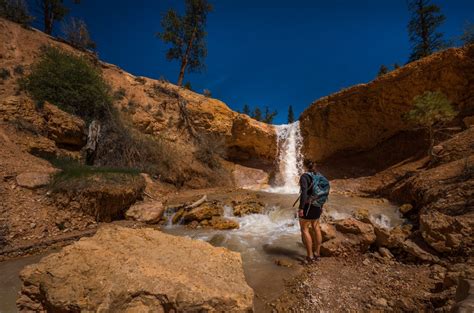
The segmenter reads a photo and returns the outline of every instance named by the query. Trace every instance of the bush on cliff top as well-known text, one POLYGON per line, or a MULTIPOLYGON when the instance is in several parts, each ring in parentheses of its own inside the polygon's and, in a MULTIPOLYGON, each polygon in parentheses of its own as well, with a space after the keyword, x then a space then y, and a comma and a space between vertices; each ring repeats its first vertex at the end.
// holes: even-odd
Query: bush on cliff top
POLYGON ((102 77, 100 71, 87 60, 83 57, 79 57, 53 47, 44 47, 42 53, 38 62, 34 64, 29 75, 22 80, 21 84, 38 103, 50 102, 65 111, 81 117, 88 121, 95 119, 100 119, 104 118, 110 109, 112 100, 109 94, 109 88, 102 77))

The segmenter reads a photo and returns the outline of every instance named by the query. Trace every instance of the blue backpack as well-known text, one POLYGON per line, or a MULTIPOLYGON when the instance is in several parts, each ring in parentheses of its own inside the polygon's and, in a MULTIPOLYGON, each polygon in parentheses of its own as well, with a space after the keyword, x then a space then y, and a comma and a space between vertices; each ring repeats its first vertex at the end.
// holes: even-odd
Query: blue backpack
POLYGON ((310 198, 310 202, 313 206, 322 207, 327 200, 329 195, 330 187, 329 181, 320 173, 314 173, 308 172, 310 173, 306 173, 311 177, 312 181, 310 188, 312 190, 310 198))

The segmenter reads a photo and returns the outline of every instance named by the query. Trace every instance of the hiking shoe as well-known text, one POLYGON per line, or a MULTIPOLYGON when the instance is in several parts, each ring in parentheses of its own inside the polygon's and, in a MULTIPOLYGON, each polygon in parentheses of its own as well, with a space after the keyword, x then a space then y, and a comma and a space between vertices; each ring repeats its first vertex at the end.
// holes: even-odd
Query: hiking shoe
POLYGON ((315 261, 314 257, 307 257, 302 261, 303 265, 309 265, 315 262, 315 261))

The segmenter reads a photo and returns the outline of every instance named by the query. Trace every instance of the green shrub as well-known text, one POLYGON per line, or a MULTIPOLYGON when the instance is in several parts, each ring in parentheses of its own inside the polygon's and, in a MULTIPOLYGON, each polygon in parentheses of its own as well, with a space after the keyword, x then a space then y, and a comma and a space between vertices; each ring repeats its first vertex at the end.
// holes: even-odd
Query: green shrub
POLYGON ((83 57, 79 57, 53 47, 44 47, 39 61, 32 66, 31 72, 28 76, 21 80, 21 84, 35 100, 41 103, 47 101, 56 105, 63 110, 81 117, 88 121, 95 119, 101 119, 107 116, 111 106, 111 98, 109 94, 109 88, 103 79, 99 70, 83 57))
POLYGON ((0 79, 5 80, 9 78, 10 76, 10 72, 9 70, 5 68, 1 68, 0 71, 0 79))

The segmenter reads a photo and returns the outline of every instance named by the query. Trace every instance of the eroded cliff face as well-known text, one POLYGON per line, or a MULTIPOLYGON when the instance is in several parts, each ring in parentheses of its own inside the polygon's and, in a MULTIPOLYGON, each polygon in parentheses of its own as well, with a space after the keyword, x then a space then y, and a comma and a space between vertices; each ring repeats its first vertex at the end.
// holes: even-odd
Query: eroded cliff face
MULTIPOLYGON (((221 140, 226 151, 224 158, 233 163, 244 163, 267 169, 272 164, 276 154, 276 137, 274 127, 251 119, 247 116, 233 111, 223 102, 176 86, 166 81, 134 76, 114 65, 99 61, 91 54, 77 50, 37 30, 29 30, 7 20, 0 19, 0 68, 7 70, 11 75, 0 81, 0 108, 3 122, 11 123, 23 123, 24 119, 35 128, 51 130, 46 136, 39 136, 37 140, 24 139, 26 145, 39 145, 39 147, 28 147, 27 151, 51 154, 69 154, 82 148, 88 126, 79 121, 77 132, 70 136, 63 132, 62 126, 35 111, 35 105, 19 89, 18 80, 22 75, 16 69, 21 68, 24 73, 28 73, 30 66, 37 60, 43 46, 51 45, 75 54, 87 57, 101 68, 104 78, 111 88, 115 106, 125 124, 144 134, 150 135, 183 148, 183 164, 193 167, 190 171, 195 172, 199 182, 193 183, 196 187, 205 187, 206 170, 193 159, 199 137, 208 136, 221 140), (22 114, 26 110, 28 114, 22 114)), ((56 117, 58 109, 48 104, 47 110, 53 110, 56 117)), ((63 112, 63 120, 67 120, 67 113, 63 112)))
POLYGON ((402 115, 411 109, 414 97, 428 91, 440 91, 447 95, 459 113, 457 124, 462 124, 462 119, 474 114, 474 45, 467 47, 449 49, 412 63, 380 77, 369 83, 357 85, 320 99, 316 101, 304 111, 300 118, 302 133, 304 140, 303 151, 305 158, 326 163, 344 154, 345 159, 354 154, 360 160, 354 159, 352 163, 364 160, 367 167, 379 167, 378 170, 398 162, 412 155, 425 144, 419 133, 410 132, 410 126, 403 120, 402 115), (392 146, 392 153, 384 153, 382 150, 392 146), (381 147, 385 143, 389 143, 385 148, 381 147), (375 150, 371 158, 370 150, 375 150))

